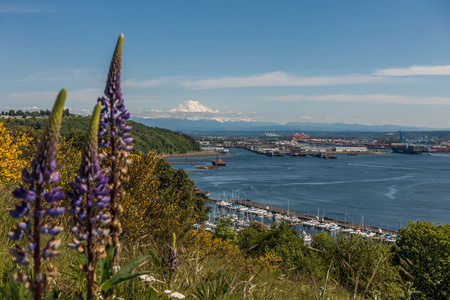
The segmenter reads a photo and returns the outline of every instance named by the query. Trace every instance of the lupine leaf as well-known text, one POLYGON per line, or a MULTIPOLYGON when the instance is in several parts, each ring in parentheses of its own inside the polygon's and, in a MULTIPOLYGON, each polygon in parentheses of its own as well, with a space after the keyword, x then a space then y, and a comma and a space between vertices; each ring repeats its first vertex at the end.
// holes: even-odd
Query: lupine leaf
POLYGON ((100 284, 103 284, 109 277, 111 273, 112 267, 112 259, 114 252, 114 247, 109 247, 106 251, 106 257, 100 260, 100 284))
POLYGON ((5 300, 7 300, 11 299, 11 298, 7 292, 6 290, 1 287, 0 288, 0 295, 2 295, 3 296, 5 300))
POLYGON ((48 300, 59 299, 59 296, 60 292, 58 291, 52 290, 52 292, 46 295, 43 299, 44 300, 48 300))
POLYGON ((161 262, 161 261, 156 253, 151 249, 150 248, 149 253, 152 258, 154 264, 159 268, 161 268, 162 263, 161 262))
POLYGON ((15 299, 20 300, 18 287, 11 274, 11 273, 8 274, 9 280, 8 284, 9 288, 10 294, 11 299, 15 299))
POLYGON ((151 271, 141 271, 139 272, 133 273, 131 274, 129 273, 123 276, 116 281, 117 282, 112 283, 109 281, 102 285, 101 286, 102 290, 105 291, 106 291, 112 288, 116 285, 134 278, 139 276, 149 274, 153 272, 151 271))
MULTIPOLYGON (((135 276, 129 277, 132 275, 135 275, 130 273, 136 268, 147 260, 147 259, 151 256, 147 255, 138 258, 135 260, 131 262, 122 268, 113 276, 108 280, 102 284, 101 285, 101 289, 104 291, 108 290, 112 288, 117 284, 135 277, 135 276)), ((134 274, 137 274, 141 272, 138 272, 134 274)), ((145 274, 149 274, 147 273, 142 273, 145 274)))

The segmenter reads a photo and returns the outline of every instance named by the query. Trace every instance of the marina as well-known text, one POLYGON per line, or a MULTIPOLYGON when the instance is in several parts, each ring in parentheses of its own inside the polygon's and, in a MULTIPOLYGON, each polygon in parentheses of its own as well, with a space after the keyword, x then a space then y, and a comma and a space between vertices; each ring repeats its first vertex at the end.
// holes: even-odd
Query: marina
POLYGON ((389 243, 394 243, 398 237, 398 232, 390 230, 369 226, 363 224, 349 223, 345 221, 336 220, 326 217, 313 216, 282 209, 277 207, 266 205, 248 200, 233 200, 232 202, 221 200, 213 200, 205 198, 207 202, 213 204, 213 218, 205 223, 206 228, 212 229, 216 226, 213 220, 222 219, 228 220, 233 227, 237 230, 247 227, 251 221, 257 221, 270 226, 274 221, 278 223, 282 221, 290 223, 304 238, 311 237, 312 233, 316 233, 321 231, 325 231, 331 234, 339 232, 347 234, 355 234, 364 237, 377 237, 389 243))
POLYGON ((380 227, 385 232, 396 232, 409 221, 424 220, 444 224, 450 223, 450 176, 450 155, 445 153, 409 155, 393 153, 386 155, 345 155, 335 159, 318 159, 311 156, 298 157, 292 156, 270 157, 242 149, 230 148, 230 154, 222 157, 228 164, 216 170, 197 170, 192 162, 210 164, 214 156, 199 158, 185 158, 182 164, 173 164, 173 168, 183 168, 199 188, 210 193, 209 199, 224 199, 223 192, 233 193, 226 199, 252 199, 254 207, 265 206, 273 207, 273 212, 290 211, 299 216, 303 216, 307 219, 317 217, 316 212, 320 210, 319 218, 332 221, 337 224, 346 220, 348 224, 354 224, 353 228, 362 224, 375 232, 380 227))

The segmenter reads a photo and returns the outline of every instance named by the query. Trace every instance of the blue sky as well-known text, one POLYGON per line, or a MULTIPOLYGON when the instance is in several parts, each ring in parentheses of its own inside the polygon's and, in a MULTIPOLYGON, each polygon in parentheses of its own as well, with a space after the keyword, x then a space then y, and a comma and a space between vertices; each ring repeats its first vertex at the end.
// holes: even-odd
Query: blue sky
POLYGON ((370 125, 391 124, 450 128, 450 1, 384 1, 336 0, 310 1, 233 1, 0 1, 0 109, 50 108, 58 91, 65 86, 68 90, 67 107, 76 112, 89 112, 102 93, 113 49, 120 32, 125 35, 122 75, 123 92, 127 107, 135 116, 170 117, 172 109, 188 99, 198 101, 214 111, 207 116, 227 120, 252 120, 285 123, 291 121, 360 123, 370 125))

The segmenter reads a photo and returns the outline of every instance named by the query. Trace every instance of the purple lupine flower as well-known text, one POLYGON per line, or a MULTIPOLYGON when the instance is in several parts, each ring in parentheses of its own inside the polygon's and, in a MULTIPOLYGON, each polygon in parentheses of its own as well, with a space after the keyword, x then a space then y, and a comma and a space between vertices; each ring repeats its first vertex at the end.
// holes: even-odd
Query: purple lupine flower
POLYGON ((29 210, 29 206, 28 203, 24 202, 23 201, 21 205, 16 205, 16 209, 14 210, 10 210, 9 212, 10 216, 14 218, 14 219, 18 219, 23 217, 27 214, 29 210))
POLYGON ((169 252, 169 254, 167 262, 167 266, 168 272, 170 272, 174 273, 178 268, 178 263, 176 250, 175 248, 171 248, 169 252))
POLYGON ((46 209, 49 216, 58 216, 63 209, 59 207, 60 200, 64 197, 64 193, 58 187, 47 191, 50 185, 56 183, 59 179, 59 174, 56 170, 56 158, 57 144, 59 137, 59 133, 66 96, 66 90, 64 89, 59 93, 52 110, 30 166, 31 172, 24 168, 21 176, 24 187, 17 188, 12 192, 13 197, 17 199, 18 203, 15 209, 8 211, 12 218, 23 219, 8 232, 7 236, 14 241, 17 241, 26 235, 29 242, 26 249, 21 247, 16 244, 16 248, 9 251, 13 257, 13 262, 22 265, 27 265, 31 262, 27 257, 27 251, 33 253, 34 263, 34 274, 32 284, 27 276, 20 276, 15 274, 15 278, 22 280, 26 280, 28 285, 32 290, 36 300, 41 298, 42 290, 46 285, 49 274, 46 272, 41 274, 41 260, 53 257, 52 255, 46 255, 46 250, 40 247, 40 233, 48 233, 55 236, 61 232, 62 228, 53 223, 49 225, 41 220, 45 212, 42 201, 47 200, 50 204, 50 209, 46 209))
MULTIPOLYGON (((78 174, 71 186, 73 192, 68 194, 71 201, 71 208, 68 212, 73 215, 73 220, 71 223, 71 230, 76 237, 68 244, 68 248, 75 249, 80 253, 86 253, 87 261, 85 268, 87 270, 87 298, 91 299, 93 294, 94 286, 94 268, 91 268, 100 257, 100 253, 95 251, 95 245, 103 247, 105 236, 100 236, 97 234, 100 225, 97 222, 109 202, 109 192, 106 184, 110 179, 101 173, 98 158, 98 131, 101 107, 101 103, 97 103, 93 112, 86 138, 85 143, 82 149, 82 159, 78 174)), ((51 247, 46 255, 53 255, 51 247)))
POLYGON ((18 226, 13 226, 13 228, 9 231, 7 235, 11 240, 16 241, 23 237, 24 231, 18 226))
POLYGON ((168 280, 170 281, 172 277, 173 273, 175 273, 178 268, 178 264, 176 246, 176 235, 177 234, 173 233, 172 240, 172 244, 170 248, 169 249, 169 253, 167 258, 166 269, 168 271, 163 271, 163 274, 166 275, 168 274, 169 276, 168 280))
POLYGON ((64 193, 65 192, 61 191, 61 187, 57 187, 53 189, 52 189, 48 192, 44 194, 44 199, 49 203, 54 202, 58 202, 64 198, 64 193))
POLYGON ((56 203, 53 203, 47 207, 46 211, 49 216, 54 217, 61 215, 65 210, 65 208, 61 207, 56 203))
POLYGON ((26 250, 23 248, 17 245, 16 244, 16 248, 10 250, 10 253, 13 257, 13 262, 17 264, 20 264, 25 266, 29 264, 30 262, 30 261, 26 256, 26 250))
POLYGON ((132 129, 126 121, 130 116, 126 109, 121 89, 121 67, 123 40, 123 34, 118 39, 116 46, 111 62, 104 92, 104 97, 99 98, 98 102, 102 104, 99 126, 99 146, 104 149, 101 156, 103 169, 104 173, 109 176, 110 192, 111 196, 110 203, 111 220, 101 220, 110 224, 112 244, 115 246, 113 261, 113 266, 115 258, 120 249, 118 245, 120 245, 118 237, 121 232, 121 227, 118 214, 122 209, 117 200, 119 194, 123 193, 119 184, 119 180, 126 179, 126 164, 123 162, 130 161, 127 156, 132 149, 131 144, 133 140, 129 134, 124 135, 132 129), (118 163, 123 164, 119 167, 118 163))

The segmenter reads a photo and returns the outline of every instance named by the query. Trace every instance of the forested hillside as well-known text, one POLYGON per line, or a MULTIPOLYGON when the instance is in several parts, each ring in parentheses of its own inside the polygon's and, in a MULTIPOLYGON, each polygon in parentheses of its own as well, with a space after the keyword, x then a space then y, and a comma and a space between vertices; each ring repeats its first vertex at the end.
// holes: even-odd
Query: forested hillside
MULTIPOLYGON (((200 146, 193 138, 184 134, 180 134, 166 129, 151 127, 133 121, 129 121, 134 130, 130 131, 134 141, 133 145, 136 151, 145 153, 154 150, 162 154, 185 153, 191 151, 200 151, 200 146)), ((26 131, 30 134, 38 137, 48 118, 2 118, 1 120, 6 128, 21 132, 26 131), (29 132, 32 128, 35 132, 29 132)), ((75 144, 81 141, 89 121, 89 117, 72 116, 63 118, 60 135, 63 137, 75 138, 75 144)))

